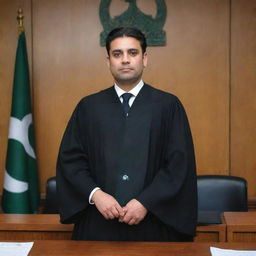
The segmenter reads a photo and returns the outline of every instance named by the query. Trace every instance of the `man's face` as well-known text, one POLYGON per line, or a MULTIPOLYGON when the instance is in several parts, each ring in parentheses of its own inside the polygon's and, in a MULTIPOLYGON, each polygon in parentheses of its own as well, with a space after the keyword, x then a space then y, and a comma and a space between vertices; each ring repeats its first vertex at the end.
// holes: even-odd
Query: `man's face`
POLYGON ((109 56, 107 57, 108 65, 116 83, 121 86, 129 86, 133 87, 140 81, 143 71, 147 64, 147 55, 146 51, 143 55, 140 43, 136 38, 130 37, 121 37, 115 39, 111 42, 110 47, 109 56))

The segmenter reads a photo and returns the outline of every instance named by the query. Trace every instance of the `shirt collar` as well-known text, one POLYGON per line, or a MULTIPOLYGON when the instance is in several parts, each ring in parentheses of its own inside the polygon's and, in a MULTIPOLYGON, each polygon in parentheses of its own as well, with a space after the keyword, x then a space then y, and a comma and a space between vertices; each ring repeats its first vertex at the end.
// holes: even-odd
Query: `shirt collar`
MULTIPOLYGON (((134 88, 127 92, 130 93, 135 97, 138 95, 144 84, 145 83, 141 80, 134 88)), ((121 94, 128 93, 122 89, 120 87, 119 88, 117 84, 115 84, 114 87, 119 98, 123 95, 121 94)))

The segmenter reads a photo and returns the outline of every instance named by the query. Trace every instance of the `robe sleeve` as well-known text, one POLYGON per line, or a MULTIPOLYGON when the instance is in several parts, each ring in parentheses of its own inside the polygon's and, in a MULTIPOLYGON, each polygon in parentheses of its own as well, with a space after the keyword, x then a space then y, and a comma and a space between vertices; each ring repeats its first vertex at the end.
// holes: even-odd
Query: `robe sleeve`
POLYGON ((97 186, 92 178, 90 174, 87 150, 85 145, 82 145, 80 125, 80 119, 82 115, 80 104, 78 104, 67 126, 61 143, 57 163, 57 171, 56 175, 57 187, 57 194, 60 204, 60 218, 62 223, 75 223, 83 213, 89 204, 89 196, 92 190, 97 186))
POLYGON ((168 120, 165 143, 165 147, 162 166, 157 170, 153 180, 145 188, 136 199, 142 203, 149 211, 156 216, 163 222, 169 226, 185 234, 194 235, 197 221, 197 194, 196 171, 194 152, 192 138, 185 110, 179 100, 177 99, 169 105, 168 116, 168 120))

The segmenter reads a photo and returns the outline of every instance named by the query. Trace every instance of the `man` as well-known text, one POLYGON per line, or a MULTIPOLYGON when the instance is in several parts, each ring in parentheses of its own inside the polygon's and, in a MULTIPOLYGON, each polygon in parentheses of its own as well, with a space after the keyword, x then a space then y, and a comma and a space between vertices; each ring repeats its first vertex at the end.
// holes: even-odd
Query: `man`
POLYGON ((61 144, 57 166, 57 186, 60 203, 60 214, 62 223, 75 223, 73 234, 73 239, 78 240, 140 241, 192 241, 195 233, 197 214, 197 200, 196 177, 193 143, 187 118, 181 103, 174 95, 158 90, 146 84, 141 80, 143 71, 147 64, 146 40, 143 34, 138 30, 133 28, 117 28, 110 32, 106 40, 107 55, 107 61, 116 85, 97 93, 83 98, 76 107, 67 127, 61 144))

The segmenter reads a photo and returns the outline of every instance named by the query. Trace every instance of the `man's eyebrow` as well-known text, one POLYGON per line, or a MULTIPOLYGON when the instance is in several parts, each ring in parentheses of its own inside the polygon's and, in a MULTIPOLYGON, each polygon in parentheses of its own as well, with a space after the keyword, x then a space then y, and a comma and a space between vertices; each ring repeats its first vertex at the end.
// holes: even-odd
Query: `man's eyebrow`
POLYGON ((110 52, 122 52, 122 50, 120 49, 115 49, 110 52))
MULTIPOLYGON (((127 51, 139 51, 139 49, 135 48, 131 48, 127 49, 127 51)), ((119 49, 115 49, 110 52, 121 52, 124 50, 119 49)))

